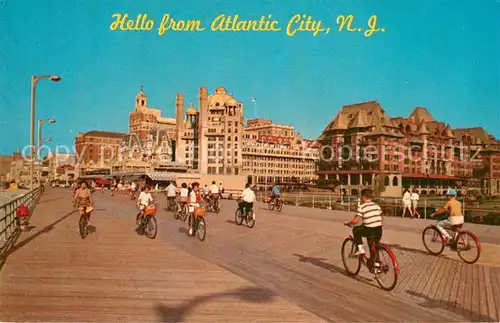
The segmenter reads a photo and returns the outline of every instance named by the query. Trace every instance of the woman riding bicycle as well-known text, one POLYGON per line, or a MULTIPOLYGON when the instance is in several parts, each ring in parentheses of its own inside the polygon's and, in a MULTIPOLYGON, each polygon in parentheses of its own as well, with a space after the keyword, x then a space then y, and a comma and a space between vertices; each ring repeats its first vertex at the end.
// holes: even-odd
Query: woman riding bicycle
POLYGON ((88 223, 90 224, 91 209, 88 208, 91 208, 93 204, 92 195, 90 190, 87 186, 87 183, 83 181, 80 185, 80 188, 76 190, 75 194, 72 200, 72 201, 74 205, 76 201, 76 206, 78 210, 78 212, 80 216, 82 215, 84 210, 86 210, 88 215, 88 223))
POLYGON ((190 222, 189 235, 193 235, 196 225, 196 221, 195 208, 196 208, 200 207, 200 203, 201 197, 199 190, 199 183, 195 182, 193 183, 192 184, 192 191, 190 192, 189 201, 189 212, 190 222))

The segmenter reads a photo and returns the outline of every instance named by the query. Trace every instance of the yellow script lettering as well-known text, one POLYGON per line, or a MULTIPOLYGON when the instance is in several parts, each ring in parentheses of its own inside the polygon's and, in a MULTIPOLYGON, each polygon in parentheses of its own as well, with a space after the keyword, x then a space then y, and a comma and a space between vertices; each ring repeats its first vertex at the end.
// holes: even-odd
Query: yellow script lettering
POLYGON ((162 20, 158 29, 158 35, 162 36, 165 32, 169 30, 178 31, 203 31, 206 29, 201 26, 201 20, 179 20, 177 21, 172 18, 169 14, 165 14, 162 18, 162 20))
POLYGON ((347 22, 347 30, 353 32, 351 31, 356 31, 356 28, 352 28, 351 25, 353 21, 353 15, 351 14, 346 17, 343 15, 339 15, 336 22, 338 23, 336 24, 340 24, 339 31, 342 31, 346 24, 347 22))
POLYGON ((240 20, 239 14, 232 16, 228 16, 221 14, 214 19, 211 24, 211 30, 214 31, 281 31, 281 27, 278 26, 278 21, 272 19, 272 15, 265 16, 261 16, 260 20, 240 20))
POLYGON ((364 34, 365 37, 369 37, 373 35, 374 33, 379 31, 379 29, 377 29, 377 17, 376 15, 372 15, 369 19, 368 21, 368 25, 370 29, 367 29, 364 34))
POLYGON ((130 30, 137 31, 143 30, 141 31, 148 31, 152 29, 154 25, 154 20, 148 18, 148 14, 139 14, 135 21, 128 18, 128 13, 124 15, 118 14, 113 14, 112 17, 117 19, 110 25, 110 29, 114 31, 118 28, 124 31, 130 30))
POLYGON ((312 19, 312 16, 296 14, 290 20, 287 26, 286 32, 288 36, 294 36, 298 32, 312 32, 313 36, 317 36, 321 32, 325 31, 327 29, 322 27, 322 22, 320 19, 319 21, 312 19))

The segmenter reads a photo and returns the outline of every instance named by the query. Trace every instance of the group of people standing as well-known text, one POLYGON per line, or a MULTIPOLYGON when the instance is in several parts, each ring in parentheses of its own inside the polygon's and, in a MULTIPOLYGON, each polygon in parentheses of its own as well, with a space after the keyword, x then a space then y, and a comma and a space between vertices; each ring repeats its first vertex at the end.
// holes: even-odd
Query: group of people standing
POLYGON ((411 217, 415 217, 419 218, 420 214, 417 212, 417 208, 419 199, 419 194, 414 190, 411 191, 407 189, 404 190, 402 199, 403 205, 403 210, 402 217, 404 218, 405 215, 407 210, 408 210, 411 217))

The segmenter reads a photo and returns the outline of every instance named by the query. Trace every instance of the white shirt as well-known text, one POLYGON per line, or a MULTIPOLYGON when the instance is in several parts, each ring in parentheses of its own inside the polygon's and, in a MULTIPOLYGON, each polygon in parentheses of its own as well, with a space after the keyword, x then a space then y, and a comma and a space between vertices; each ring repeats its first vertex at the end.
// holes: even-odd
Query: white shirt
POLYGON ((188 197, 188 194, 189 192, 187 188, 181 188, 180 192, 180 196, 183 197, 188 197))
POLYGON ((212 185, 210 190, 212 194, 218 194, 219 192, 219 187, 215 184, 212 185))
POLYGON ((207 186, 205 186, 203 190, 204 190, 205 193, 208 193, 209 191, 209 187, 207 186))
POLYGON ((196 205, 197 203, 197 197, 195 192, 193 191, 195 190, 192 190, 189 197, 190 197, 190 204, 192 205, 196 205))
POLYGON ((138 199, 140 205, 144 205, 148 206, 153 200, 151 193, 141 192, 138 199))
POLYGON ((176 196, 176 192, 177 188, 172 184, 170 184, 167 188, 167 197, 174 197, 176 196))
POLYGON ((245 188, 247 189, 244 189, 241 195, 241 196, 243 200, 244 201, 248 203, 253 203, 256 201, 256 197, 254 192, 249 188, 245 188))
POLYGON ((411 193, 411 200, 414 201, 418 201, 419 199, 419 194, 415 192, 411 193))
POLYGON ((137 189, 136 188, 136 184, 134 183, 132 183, 131 188, 133 190, 137 189))
POLYGON ((403 196, 403 202, 410 202, 411 198, 411 194, 409 192, 405 192, 403 196))

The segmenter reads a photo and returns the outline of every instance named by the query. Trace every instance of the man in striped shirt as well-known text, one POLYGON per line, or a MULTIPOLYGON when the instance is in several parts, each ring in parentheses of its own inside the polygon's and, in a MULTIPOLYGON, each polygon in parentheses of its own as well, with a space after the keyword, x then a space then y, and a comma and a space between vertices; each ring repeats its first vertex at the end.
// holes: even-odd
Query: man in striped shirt
POLYGON ((345 224, 353 228, 353 234, 355 242, 358 248, 358 250, 355 255, 365 254, 366 253, 363 247, 362 237, 374 238, 379 242, 382 236, 382 211, 379 205, 373 202, 372 203, 373 191, 368 188, 361 191, 361 203, 358 208, 355 217, 349 222, 345 222, 345 224))

